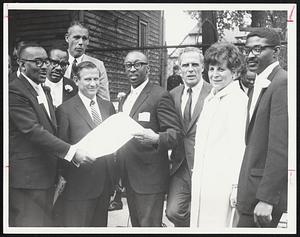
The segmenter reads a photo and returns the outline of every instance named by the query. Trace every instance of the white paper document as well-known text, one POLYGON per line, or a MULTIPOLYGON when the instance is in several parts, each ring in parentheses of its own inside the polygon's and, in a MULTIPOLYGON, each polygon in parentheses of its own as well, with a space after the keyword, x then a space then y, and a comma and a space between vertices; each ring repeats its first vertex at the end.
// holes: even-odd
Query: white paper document
POLYGON ((132 133, 140 132, 144 128, 129 116, 121 112, 111 116, 104 121, 94 129, 90 132, 76 144, 77 147, 86 151, 91 155, 95 157, 100 157, 114 153, 133 137, 132 133))

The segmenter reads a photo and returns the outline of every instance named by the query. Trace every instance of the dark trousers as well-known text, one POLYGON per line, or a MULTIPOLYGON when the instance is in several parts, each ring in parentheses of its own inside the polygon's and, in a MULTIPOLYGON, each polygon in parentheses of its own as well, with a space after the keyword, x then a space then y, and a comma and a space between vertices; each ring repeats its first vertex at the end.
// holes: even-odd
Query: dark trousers
MULTIPOLYGON (((238 215, 238 220, 237 227, 258 227, 254 221, 254 215, 243 213, 242 213, 239 211, 237 211, 238 215)), ((279 222, 283 213, 283 212, 275 208, 272 213, 272 220, 267 226, 263 226, 263 227, 268 228, 277 228, 279 222)))
POLYGON ((191 177, 188 170, 187 163, 184 161, 177 171, 171 178, 168 195, 166 213, 167 218, 177 227, 190 227, 190 215, 191 193, 191 177))
POLYGON ((59 197, 55 204, 53 214, 54 218, 54 226, 69 227, 107 227, 108 211, 109 204, 110 200, 110 189, 111 189, 109 180, 107 179, 102 194, 96 198, 81 200, 70 200, 63 194, 59 197))
POLYGON ((126 193, 131 223, 133 227, 161 227, 162 223, 163 207, 164 197, 164 193, 148 194, 142 194, 136 193, 128 183, 126 185, 126 193))
POLYGON ((48 227, 52 226, 52 222, 51 213, 54 192, 54 188, 44 189, 46 190, 27 189, 9 188, 9 226, 14 227, 48 227))

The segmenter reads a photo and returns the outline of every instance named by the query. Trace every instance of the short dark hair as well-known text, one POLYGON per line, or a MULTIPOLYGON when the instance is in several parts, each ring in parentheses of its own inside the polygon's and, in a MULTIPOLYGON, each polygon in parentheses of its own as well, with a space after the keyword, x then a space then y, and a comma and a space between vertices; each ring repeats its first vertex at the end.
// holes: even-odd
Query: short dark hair
POLYGON ((259 28, 251 32, 247 35, 246 39, 256 36, 262 38, 266 38, 268 43, 269 44, 275 46, 280 46, 280 41, 281 43, 280 36, 274 29, 268 28, 259 28))
POLYGON ((28 43, 21 46, 18 53, 18 58, 21 59, 22 57, 23 52, 28 48, 33 47, 43 48, 43 49, 45 48, 40 45, 40 44, 33 42, 29 43, 28 43))
POLYGON ((88 61, 84 61, 80 63, 75 67, 74 75, 79 79, 80 79, 79 75, 82 70, 84 69, 91 68, 91 69, 96 68, 98 71, 99 73, 99 77, 101 73, 100 72, 96 65, 92 62, 88 61))
POLYGON ((14 57, 19 58, 20 58, 20 52, 23 47, 27 45, 38 44, 34 41, 19 41, 14 48, 13 55, 14 57))
POLYGON ((224 62, 226 62, 228 68, 232 71, 239 73, 243 73, 245 70, 246 65, 244 57, 236 46, 230 43, 226 42, 217 42, 219 43, 215 43, 208 48, 205 53, 204 60, 205 69, 208 71, 208 70, 209 65, 214 65, 221 64, 224 62))
POLYGON ((67 30, 67 34, 71 33, 69 32, 72 27, 74 26, 78 26, 85 29, 89 32, 89 29, 88 28, 84 23, 77 20, 73 20, 70 24, 70 25, 67 30))

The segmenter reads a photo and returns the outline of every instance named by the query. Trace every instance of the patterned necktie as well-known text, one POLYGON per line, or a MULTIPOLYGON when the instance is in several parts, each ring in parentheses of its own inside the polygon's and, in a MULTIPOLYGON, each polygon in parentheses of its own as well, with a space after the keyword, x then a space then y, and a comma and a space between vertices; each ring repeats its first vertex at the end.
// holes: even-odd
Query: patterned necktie
POLYGON ((73 61, 71 70, 70 79, 74 81, 74 75, 77 62, 76 58, 74 58, 74 61, 73 61))
POLYGON ((95 103, 92 99, 90 103, 90 104, 92 116, 94 123, 97 125, 101 124, 102 120, 101 115, 99 115, 95 107, 95 103))
POLYGON ((190 87, 187 91, 188 95, 189 95, 184 111, 184 115, 183 117, 185 128, 187 128, 191 120, 191 113, 192 97, 192 90, 190 87))

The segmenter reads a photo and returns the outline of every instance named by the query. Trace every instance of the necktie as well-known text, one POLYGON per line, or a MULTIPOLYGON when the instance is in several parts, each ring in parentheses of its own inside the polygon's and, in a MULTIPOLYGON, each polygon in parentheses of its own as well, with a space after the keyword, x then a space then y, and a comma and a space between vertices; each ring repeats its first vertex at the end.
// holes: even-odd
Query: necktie
POLYGON ((92 115, 93 120, 96 125, 99 125, 102 121, 101 115, 99 115, 95 107, 95 103, 92 99, 90 103, 90 104, 92 115))
POLYGON ((74 75, 77 62, 76 58, 74 58, 74 60, 72 64, 71 72, 70 77, 71 80, 74 80, 73 76, 74 78, 74 75))
POLYGON ((192 90, 190 87, 187 91, 188 95, 189 95, 184 111, 184 115, 183 117, 185 128, 187 128, 191 120, 191 113, 192 97, 192 90))

